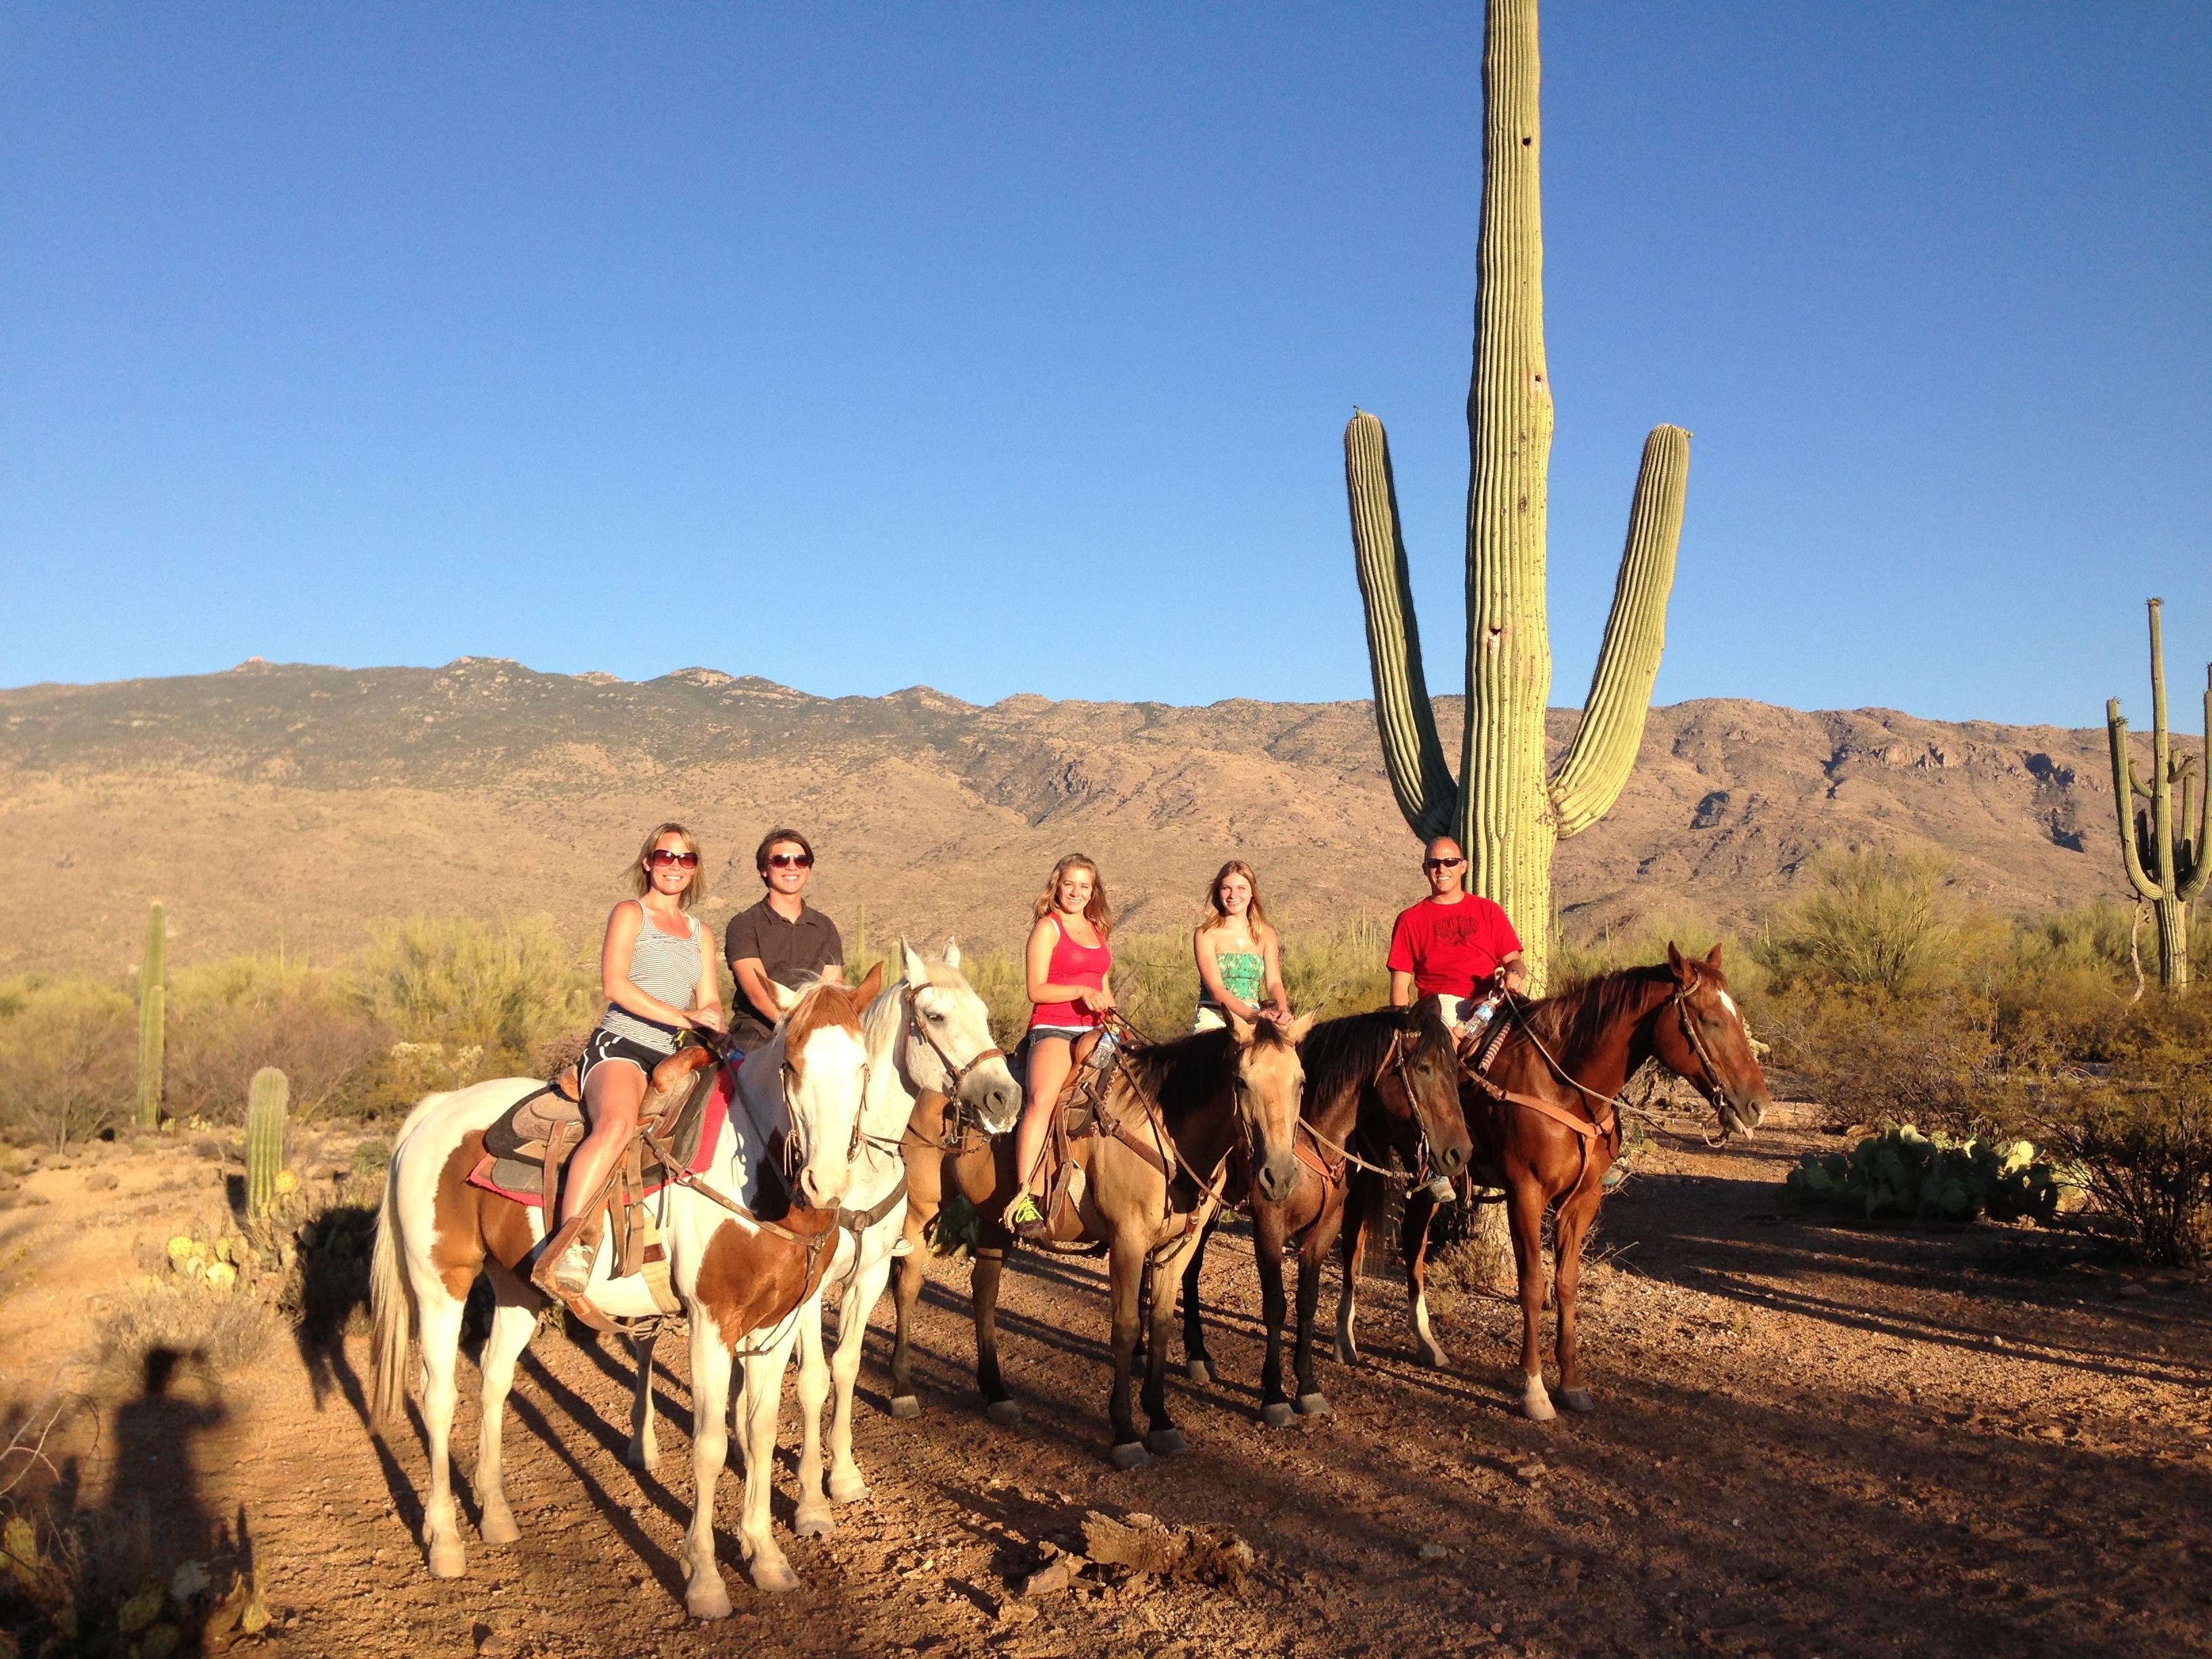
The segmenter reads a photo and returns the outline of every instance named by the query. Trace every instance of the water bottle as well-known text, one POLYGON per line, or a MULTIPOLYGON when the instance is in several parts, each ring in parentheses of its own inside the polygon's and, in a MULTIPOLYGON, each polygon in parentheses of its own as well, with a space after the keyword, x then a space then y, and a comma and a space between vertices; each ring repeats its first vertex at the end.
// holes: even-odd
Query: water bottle
POLYGON ((1117 1034, 1112 1027, 1100 1027, 1097 1040, 1090 1054, 1087 1063, 1091 1068, 1103 1073, 1111 1067, 1119 1041, 1117 1034))

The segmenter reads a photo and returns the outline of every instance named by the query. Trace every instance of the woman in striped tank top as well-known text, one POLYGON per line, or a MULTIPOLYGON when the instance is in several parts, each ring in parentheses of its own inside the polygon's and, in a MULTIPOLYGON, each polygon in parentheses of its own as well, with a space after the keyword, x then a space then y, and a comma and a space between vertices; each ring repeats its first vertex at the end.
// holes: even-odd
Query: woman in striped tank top
POLYGON ((578 1066, 589 1133, 570 1158, 562 1200, 561 1224, 570 1237, 549 1239, 538 1273, 547 1284, 567 1294, 580 1294, 589 1280, 591 1254, 574 1240, 570 1224, 605 1180, 635 1128, 653 1066, 675 1051, 684 1030, 724 1030, 718 979, 709 933, 687 913, 705 894, 705 874, 696 841, 684 825, 663 823, 647 837, 629 878, 636 896, 619 902, 610 915, 602 951, 602 984, 610 1003, 578 1066))

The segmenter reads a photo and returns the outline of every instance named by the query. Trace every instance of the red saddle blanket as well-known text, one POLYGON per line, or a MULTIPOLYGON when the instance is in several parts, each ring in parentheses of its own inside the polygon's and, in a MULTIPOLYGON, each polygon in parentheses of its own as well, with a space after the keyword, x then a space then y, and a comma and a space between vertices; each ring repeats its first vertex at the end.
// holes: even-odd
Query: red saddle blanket
MULTIPOLYGON (((467 1176, 468 1183, 531 1207, 544 1207, 544 1197, 540 1189, 543 1166, 534 1161, 497 1158, 487 1152, 467 1176)), ((712 1165, 726 1121, 732 1089, 732 1072, 728 1066, 715 1066, 711 1091, 704 1106, 696 1149, 687 1167, 688 1174, 702 1174, 712 1165)), ((671 1183, 671 1175, 657 1161, 648 1158, 645 1182, 636 1196, 650 1196, 671 1183)))

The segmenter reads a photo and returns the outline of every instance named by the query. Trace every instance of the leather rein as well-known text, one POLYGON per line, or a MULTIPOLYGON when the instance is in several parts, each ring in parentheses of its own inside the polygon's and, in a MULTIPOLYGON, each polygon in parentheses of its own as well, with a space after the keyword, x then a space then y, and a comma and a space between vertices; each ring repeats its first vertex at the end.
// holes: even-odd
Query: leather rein
MULTIPOLYGON (((1525 1019, 1524 1006, 1516 1000, 1514 1008, 1517 1026, 1556 1077, 1597 1104, 1589 1118, 1577 1117, 1553 1103, 1509 1090, 1491 1081, 1486 1073, 1469 1070, 1467 1074, 1478 1087, 1495 1099, 1530 1109, 1566 1127, 1585 1140, 1618 1140, 1620 1101, 1617 1095, 1604 1095, 1579 1083, 1542 1042, 1525 1019)), ((1677 985, 1670 999, 1680 1029, 1698 1061, 1702 1077, 1688 1079, 1710 1097, 1720 1088, 1718 1070, 1689 1010, 1686 999, 1689 987, 1677 985)))

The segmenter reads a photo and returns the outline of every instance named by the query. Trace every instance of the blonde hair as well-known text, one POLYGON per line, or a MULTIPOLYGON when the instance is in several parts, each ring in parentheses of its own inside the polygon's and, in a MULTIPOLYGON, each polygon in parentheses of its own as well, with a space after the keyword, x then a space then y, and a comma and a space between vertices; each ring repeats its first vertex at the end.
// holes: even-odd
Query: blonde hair
POLYGON ((1063 876, 1071 870, 1080 868, 1090 874, 1092 884, 1091 896, 1083 913, 1103 941, 1110 934, 1113 923, 1112 913, 1103 880, 1094 862, 1085 855, 1077 853, 1063 856, 1054 867, 1045 889, 1034 905, 1034 918, 1040 921, 1056 909, 1056 894, 1063 876))
POLYGON ((699 859, 686 885, 677 896, 680 908, 688 911, 704 897, 707 889, 706 863, 695 838, 682 823, 672 821, 660 823, 648 834, 629 870, 629 886, 634 895, 641 899, 653 890, 647 863, 649 856, 663 837, 672 835, 680 838, 683 848, 699 859))
POLYGON ((1229 917, 1222 907, 1219 890, 1223 881, 1232 873, 1243 875, 1249 886, 1252 896, 1246 914, 1248 924, 1256 939, 1261 929, 1267 926, 1260 896, 1256 875, 1250 865, 1240 860, 1231 860, 1219 869, 1210 884, 1206 896, 1206 909, 1198 928, 1200 933, 1226 924, 1229 917))

